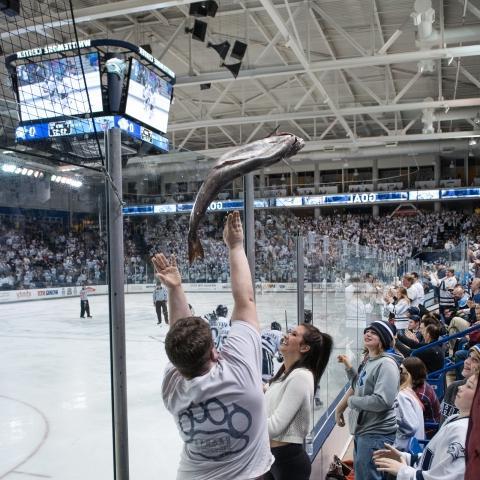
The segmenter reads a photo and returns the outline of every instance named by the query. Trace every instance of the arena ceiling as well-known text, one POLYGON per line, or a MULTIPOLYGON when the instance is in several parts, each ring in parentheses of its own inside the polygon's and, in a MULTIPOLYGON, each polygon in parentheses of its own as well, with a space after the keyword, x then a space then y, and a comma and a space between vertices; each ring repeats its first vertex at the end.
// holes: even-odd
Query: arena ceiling
MULTIPOLYGON (((229 147, 264 137, 277 127, 303 137, 308 142, 304 152, 356 156, 368 148, 431 143, 436 145, 460 139, 465 142, 480 134, 480 0, 436 0, 419 0, 317 0, 294 1, 269 0, 219 1, 215 17, 199 18, 208 23, 206 42, 195 41, 185 29, 193 26, 194 18, 189 16, 189 0, 154 1, 150 0, 125 0, 99 3, 95 0, 73 0, 75 18, 80 38, 113 38, 151 47, 153 55, 176 72, 175 100, 171 111, 168 135, 176 151, 188 150, 215 157, 229 147), (237 79, 222 64, 222 60, 214 49, 206 47, 208 41, 215 43, 240 41, 248 45, 237 79), (209 89, 200 88, 210 83, 209 89)), ((150 159, 165 164, 165 155, 150 159)), ((232 64, 239 61, 228 57, 225 63, 232 64)), ((43 30, 48 44, 48 27, 43 30)))

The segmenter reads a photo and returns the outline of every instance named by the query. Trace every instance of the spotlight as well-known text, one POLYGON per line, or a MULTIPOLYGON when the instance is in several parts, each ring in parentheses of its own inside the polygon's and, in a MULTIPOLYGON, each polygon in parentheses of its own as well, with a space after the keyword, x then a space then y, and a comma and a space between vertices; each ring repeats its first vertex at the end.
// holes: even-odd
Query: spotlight
POLYGON ((228 64, 222 63, 222 67, 223 66, 229 70, 232 74, 234 78, 237 78, 241 65, 242 62, 237 62, 239 63, 232 64, 228 64))
POLYGON ((17 169, 16 165, 12 164, 3 164, 2 166, 2 170, 7 173, 15 173, 16 167, 17 169))
POLYGON ((199 20, 195 20, 193 28, 186 28, 185 31, 187 33, 192 33, 192 38, 199 41, 203 42, 205 39, 207 27, 207 23, 199 20))
POLYGON ((474 146, 478 143, 477 142, 476 138, 471 138, 469 141, 469 146, 474 146))
POLYGON ((227 55, 230 48, 230 43, 227 41, 225 41, 219 44, 214 44, 210 42, 207 42, 207 48, 213 48, 219 55, 222 59, 225 59, 227 55))
POLYGON ((212 0, 207 1, 197 2, 190 4, 189 13, 190 16, 201 17, 210 16, 214 18, 218 9, 218 5, 216 1, 212 0))
POLYGON ((240 41, 235 41, 231 54, 231 57, 235 58, 241 61, 243 58, 245 54, 248 45, 240 41))

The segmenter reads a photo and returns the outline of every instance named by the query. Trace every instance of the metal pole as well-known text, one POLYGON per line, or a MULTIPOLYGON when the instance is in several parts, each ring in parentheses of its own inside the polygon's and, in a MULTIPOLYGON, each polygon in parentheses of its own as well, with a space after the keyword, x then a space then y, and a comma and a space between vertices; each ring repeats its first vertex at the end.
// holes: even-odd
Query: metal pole
POLYGON ((119 128, 112 128, 107 131, 106 154, 107 166, 113 185, 107 180, 107 205, 109 297, 110 342, 111 362, 111 380, 113 415, 112 426, 113 432, 114 476, 115 480, 129 480, 128 439, 127 402, 126 354, 125 337, 124 271, 123 224, 122 204, 120 200, 122 196, 121 147, 121 133, 119 128))
POLYGON ((254 217, 254 190, 253 173, 249 173, 244 176, 244 199, 245 247, 247 257, 251 273, 253 289, 255 295, 255 244, 254 217))
POLYGON ((299 235, 296 239, 296 249, 297 271, 297 324, 303 323, 304 319, 304 237, 299 235))

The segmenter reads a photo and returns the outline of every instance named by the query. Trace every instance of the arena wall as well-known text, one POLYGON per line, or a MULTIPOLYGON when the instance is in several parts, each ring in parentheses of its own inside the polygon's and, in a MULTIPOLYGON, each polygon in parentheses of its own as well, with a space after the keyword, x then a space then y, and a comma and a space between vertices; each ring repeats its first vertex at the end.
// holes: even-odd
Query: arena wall
MULTIPOLYGON (((53 299, 75 297, 79 297, 81 286, 66 286, 64 287, 52 287, 39 289, 5 290, 0 291, 0 303, 8 303, 24 301, 32 301, 53 299)), ((296 283, 259 283, 256 284, 256 290, 257 294, 273 293, 289 293, 294 292, 298 289, 296 283)), ((194 292, 231 292, 230 283, 204 283, 188 284, 184 284, 184 289, 187 293, 194 292)), ((125 285, 125 293, 152 293, 156 285, 151 283, 149 284, 129 284, 125 285)), ((339 285, 315 283, 307 286, 310 293, 313 285, 313 292, 331 292, 338 291, 339 285)), ((93 285, 95 292, 89 293, 89 296, 102 295, 108 294, 108 285, 93 285)))

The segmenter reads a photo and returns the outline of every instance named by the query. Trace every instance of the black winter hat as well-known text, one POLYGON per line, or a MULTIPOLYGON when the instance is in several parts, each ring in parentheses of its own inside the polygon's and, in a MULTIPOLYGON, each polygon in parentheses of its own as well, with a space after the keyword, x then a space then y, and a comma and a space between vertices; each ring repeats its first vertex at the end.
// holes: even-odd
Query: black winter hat
POLYGON ((378 320, 371 323, 364 331, 364 333, 369 329, 374 331, 379 337, 383 347, 385 351, 390 348, 394 335, 392 327, 389 323, 382 321, 378 320))

